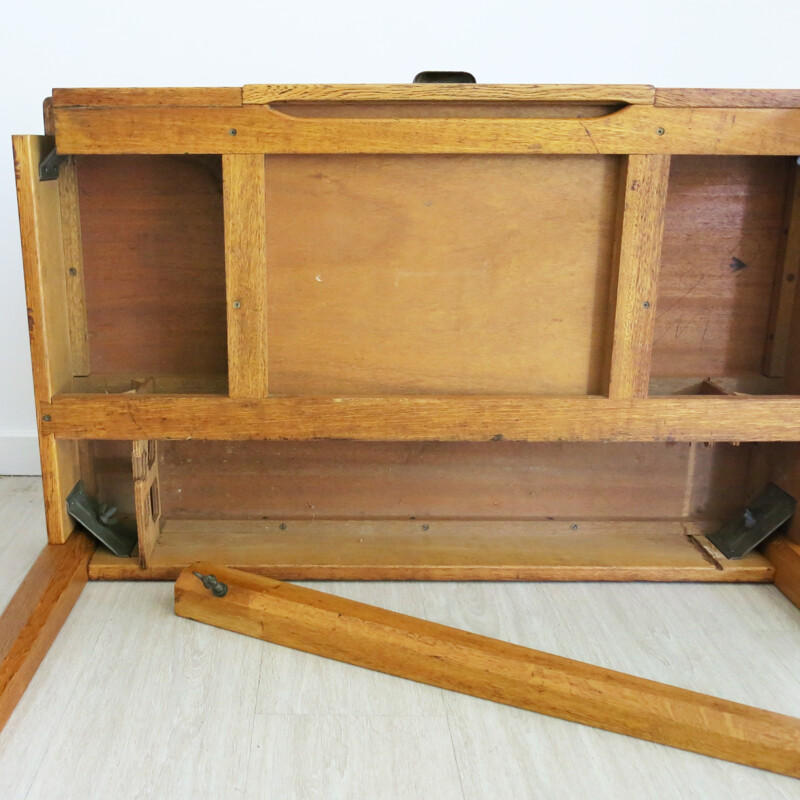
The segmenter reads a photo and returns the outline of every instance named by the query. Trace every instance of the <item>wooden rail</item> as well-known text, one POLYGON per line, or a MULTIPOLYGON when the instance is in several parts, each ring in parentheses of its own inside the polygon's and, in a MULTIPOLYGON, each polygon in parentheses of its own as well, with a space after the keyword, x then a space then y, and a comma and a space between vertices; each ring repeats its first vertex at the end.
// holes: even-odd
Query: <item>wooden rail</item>
POLYGON ((542 398, 476 396, 452 397, 406 396, 362 398, 277 397, 246 399, 204 395, 57 395, 52 402, 40 404, 42 432, 60 439, 207 439, 216 440, 281 439, 348 439, 368 441, 478 441, 503 439, 525 441, 800 441, 800 397, 687 396, 621 400, 598 397, 542 398))

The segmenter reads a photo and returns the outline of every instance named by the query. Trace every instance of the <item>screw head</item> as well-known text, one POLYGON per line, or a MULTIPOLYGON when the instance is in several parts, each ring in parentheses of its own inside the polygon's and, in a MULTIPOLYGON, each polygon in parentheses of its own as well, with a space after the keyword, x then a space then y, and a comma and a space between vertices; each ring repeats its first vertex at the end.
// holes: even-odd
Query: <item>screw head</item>
POLYGON ((229 135, 234 136, 238 135, 237 134, 237 129, 233 128, 229 129, 229 135))
POLYGON ((651 304, 650 303, 649 301, 645 301, 644 303, 643 301, 643 308, 648 309, 649 309, 651 304))
POLYGON ((656 130, 656 134, 660 136, 663 136, 665 133, 665 129, 662 127, 658 127, 656 130))
POLYGON ((43 416, 43 421, 48 422, 52 421, 51 420, 51 415, 47 414, 43 416))
POLYGON ((238 309, 241 308, 241 302, 237 300, 232 303, 234 309, 238 309))
POLYGON ((73 267, 69 268, 69 273, 72 277, 73 276, 77 275, 77 269, 73 267))
POLYGON ((427 524, 423 524, 422 526, 422 530, 424 531, 428 531, 429 529, 429 525, 427 524))

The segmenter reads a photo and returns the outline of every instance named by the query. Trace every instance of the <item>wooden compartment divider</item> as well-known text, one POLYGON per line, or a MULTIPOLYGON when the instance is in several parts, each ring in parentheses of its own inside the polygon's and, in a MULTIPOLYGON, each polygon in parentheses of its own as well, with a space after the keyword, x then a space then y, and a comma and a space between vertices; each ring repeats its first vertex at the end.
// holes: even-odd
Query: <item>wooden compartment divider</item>
POLYGON ((161 504, 159 478, 158 443, 154 440, 135 440, 132 444, 132 464, 134 499, 138 537, 138 564, 143 569, 148 567, 155 546, 161 532, 161 504))
POLYGON ((617 242, 615 261, 616 273, 612 282, 610 309, 612 347, 610 355, 609 398, 647 397, 649 391, 650 369, 657 289, 670 163, 670 157, 662 155, 629 155, 626 161, 621 187, 620 229, 617 242))
POLYGON ((798 176, 800 165, 795 164, 791 171, 787 195, 785 215, 785 228, 781 243, 778 267, 776 272, 767 339, 764 355, 763 371, 766 376, 779 377, 784 376, 797 289, 797 280, 800 273, 800 180, 798 176))
POLYGON ((266 397, 268 393, 267 286, 266 237, 265 160, 264 155, 223 155, 223 172, 226 266, 226 284, 228 331, 228 358, 229 392, 231 397, 266 397))

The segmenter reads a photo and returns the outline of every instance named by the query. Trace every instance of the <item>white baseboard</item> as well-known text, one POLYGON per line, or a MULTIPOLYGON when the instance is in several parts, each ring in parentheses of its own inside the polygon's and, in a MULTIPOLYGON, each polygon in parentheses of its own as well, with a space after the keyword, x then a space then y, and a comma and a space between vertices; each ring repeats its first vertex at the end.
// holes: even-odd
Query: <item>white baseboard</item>
POLYGON ((41 475, 41 467, 39 453, 38 438, 35 433, 24 435, 5 433, 0 432, 0 475, 41 475))

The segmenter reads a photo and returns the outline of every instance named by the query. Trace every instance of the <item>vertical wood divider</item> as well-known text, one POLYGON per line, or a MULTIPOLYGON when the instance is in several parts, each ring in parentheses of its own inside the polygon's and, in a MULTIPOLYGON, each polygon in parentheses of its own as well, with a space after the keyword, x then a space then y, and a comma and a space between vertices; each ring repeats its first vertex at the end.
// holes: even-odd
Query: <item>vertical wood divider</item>
POLYGON ((34 383, 48 540, 53 544, 65 543, 75 527, 66 510, 66 497, 80 477, 78 442, 69 440, 56 440, 53 435, 43 433, 42 424, 48 422, 39 410, 41 404, 50 402, 54 394, 71 391, 73 380, 69 321, 59 185, 62 180, 40 181, 38 172, 39 164, 55 145, 52 137, 36 136, 13 136, 13 143, 29 332, 32 354, 34 383))
POLYGON ((224 203, 229 393, 231 397, 246 398, 266 397, 268 392, 267 308, 265 156, 261 154, 223 155, 223 187, 224 203))
POLYGON ((613 328, 610 332, 608 396, 612 398, 640 398, 648 395, 656 301, 670 163, 668 155, 629 155, 622 171, 620 212, 621 220, 615 254, 615 274, 612 281, 609 319, 613 320, 613 328))
POLYGON ((800 167, 795 164, 791 168, 784 218, 784 232, 776 270, 767 340, 764 354, 763 373, 770 377, 784 377, 791 335, 792 317, 795 305, 800 267, 800 174, 800 167))
POLYGON ((90 370, 88 331, 84 277, 77 166, 75 156, 70 156, 60 167, 58 179, 66 288, 68 320, 72 363, 72 372, 74 376, 89 376, 90 370))

